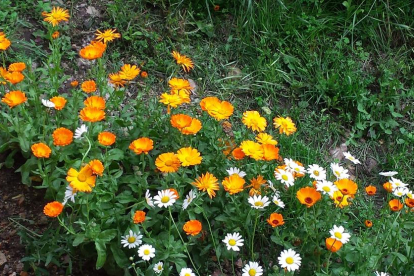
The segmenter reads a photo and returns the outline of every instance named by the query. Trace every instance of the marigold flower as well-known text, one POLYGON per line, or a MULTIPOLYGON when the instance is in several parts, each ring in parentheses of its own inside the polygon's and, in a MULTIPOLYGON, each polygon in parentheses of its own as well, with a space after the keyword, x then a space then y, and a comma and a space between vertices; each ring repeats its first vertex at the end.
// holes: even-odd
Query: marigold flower
POLYGON ((97 87, 96 88, 96 84, 94 80, 86 80, 88 81, 84 81, 81 86, 82 91, 83 91, 87 93, 91 93, 96 91, 97 87))
POLYGON ((12 84, 14 85, 15 84, 19 83, 24 80, 25 77, 24 76, 21 72, 16 71, 14 72, 8 72, 3 76, 5 80, 6 80, 12 84))
POLYGON ((228 119, 233 113, 234 112, 234 108, 232 104, 226 101, 221 101, 219 104, 211 106, 210 107, 207 111, 209 115, 216 119, 216 120, 220 121, 224 119, 228 119))
POLYGON ((88 164, 92 170, 93 174, 97 175, 102 176, 104 171, 104 167, 101 161, 96 159, 92 160, 91 160, 88 164))
POLYGON ((148 73, 146 71, 142 71, 140 74, 141 77, 143 78, 147 78, 148 77, 148 73))
POLYGON ((51 36, 53 39, 57 39, 60 35, 59 31, 54 31, 56 32, 53 32, 51 36))
POLYGON ((311 187, 303 187, 305 188, 301 188, 297 193, 297 197, 301 203, 302 204, 306 205, 308 208, 314 205, 317 201, 321 200, 321 195, 315 188, 311 187))
POLYGON ((182 128, 190 126, 190 125, 192 121, 192 117, 189 116, 184 114, 174 114, 176 115, 172 115, 170 120, 171 124, 174 128, 176 128, 181 131, 182 128))
POLYGON ((87 192, 91 192, 93 187, 95 187, 96 177, 97 176, 93 175, 93 171, 90 165, 85 165, 79 172, 72 168, 70 168, 67 174, 66 180, 68 181, 70 186, 76 191, 87 192))
POLYGON ((188 80, 179 78, 173 78, 169 80, 168 83, 170 87, 171 91, 176 91, 183 90, 189 93, 193 88, 188 80))
POLYGON ((18 105, 27 101, 27 99, 24 93, 18 90, 16 91, 11 91, 8 93, 6 93, 2 99, 2 102, 6 103, 10 108, 12 108, 18 105))
POLYGON ((250 128, 254 131, 264 131, 267 125, 266 119, 265 118, 260 116, 259 112, 255 111, 247 111, 243 113, 243 115, 242 122, 249 128, 250 128))
POLYGON ((395 212, 396 211, 398 211, 402 209, 403 207, 403 205, 398 199, 394 199, 389 201, 389 206, 391 210, 395 212))
POLYGON ((200 106, 203 111, 207 111, 215 106, 220 104, 222 102, 216 97, 206 97, 200 101, 200 106))
POLYGON ((273 228, 279 226, 284 225, 284 223, 285 223, 282 215, 277 213, 272 213, 268 219, 267 220, 267 221, 273 228))
POLYGON ((6 38, 6 35, 2 32, 0 32, 0 50, 7 50, 11 44, 10 40, 6 38))
POLYGON ((358 186, 356 183, 349 179, 343 178, 345 179, 340 179, 334 183, 337 187, 342 193, 344 195, 349 195, 353 196, 356 194, 358 187, 358 186))
POLYGON ((184 103, 182 98, 177 94, 173 94, 163 93, 160 97, 159 103, 160 102, 168 106, 168 115, 169 113, 170 107, 175 108, 184 103))
POLYGON ((248 140, 246 140, 241 143, 240 147, 245 154, 246 155, 256 160, 260 160, 263 159, 264 154, 262 145, 258 143, 248 140))
POLYGON ((243 148, 238 147, 236 148, 232 151, 232 155, 234 159, 238 160, 242 160, 245 156, 245 154, 242 149, 243 148))
POLYGON ((154 148, 154 141, 146 137, 142 137, 140 138, 135 140, 129 145, 129 149, 136 153, 136 154, 140 154, 143 153, 148 154, 148 152, 154 148))
POLYGON ((80 83, 76 80, 73 81, 69 84, 73 87, 77 87, 79 84, 80 83))
POLYGON ((256 194, 261 194, 261 191, 260 191, 263 184, 265 184, 267 181, 262 177, 264 176, 258 175, 257 178, 252 178, 250 181, 250 185, 247 187, 252 187, 249 192, 249 195, 252 196, 256 194))
POLYGON ((143 211, 139 210, 134 213, 133 220, 134 224, 136 224, 144 222, 146 217, 146 213, 143 211))
POLYGON ((342 246, 343 245, 342 242, 334 238, 329 237, 329 238, 326 239, 326 248, 330 251, 334 253, 338 251, 342 246))
POLYGON ((195 181, 191 184, 195 186, 200 190, 208 193, 209 197, 211 198, 215 197, 216 193, 214 192, 219 190, 218 181, 216 177, 212 174, 208 172, 204 173, 206 174, 203 174, 195 180, 195 181))
POLYGON ((121 67, 121 71, 119 73, 120 77, 125 80, 132 80, 138 76, 140 72, 140 69, 135 65, 126 64, 121 67))
POLYGON ((388 192, 391 193, 393 190, 392 184, 389 182, 387 182, 383 184, 383 188, 388 192))
POLYGON ((276 145, 279 143, 275 140, 274 140, 272 136, 266 133, 259 133, 256 137, 257 142, 263 145, 268 144, 277 146, 276 145))
POLYGON ((370 220, 365 220, 365 222, 364 223, 367 228, 371 228, 373 226, 373 222, 370 220))
POLYGON ((55 130, 52 135, 53 137, 53 142, 55 146, 66 146, 72 143, 73 139, 73 132, 70 130, 62 127, 55 130))
POLYGON ((190 58, 184 55, 182 55, 178 52, 174 51, 172 53, 173 58, 177 61, 175 62, 182 67, 184 71, 188 73, 190 70, 194 68, 194 64, 190 58))
POLYGON ((245 181, 242 177, 237 174, 233 174, 228 177, 225 178, 222 182, 225 192, 226 191, 231 195, 236 194, 242 191, 243 191, 244 187, 245 181))
POLYGON ((59 7, 53 7, 51 12, 49 13, 45 12, 41 14, 45 17, 43 21, 48 22, 53 25, 51 26, 56 26, 62 21, 68 21, 70 16, 68 10, 65 10, 59 7))
POLYGON ((178 191, 174 188, 168 188, 170 189, 166 189, 168 190, 174 194, 175 196, 175 198, 176 200, 180 198, 178 191))
POLYGON ((405 199, 405 203, 407 207, 412 208, 414 208, 414 198, 412 198, 406 197, 405 199))
POLYGON ((16 62, 18 63, 13 63, 9 65, 8 71, 13 72, 21 72, 26 69, 26 64, 23 62, 16 62))
POLYGON ((191 221, 187 221, 183 226, 183 230, 187 233, 185 234, 194 236, 200 233, 202 229, 202 225, 200 221, 196 220, 189 220, 191 221))
POLYGON ((102 32, 99 30, 97 30, 96 35, 95 33, 96 37, 95 39, 98 41, 102 41, 105 43, 110 42, 113 40, 117 38, 119 38, 122 36, 118 33, 116 33, 116 29, 108 29, 103 32, 102 32))
POLYGON ((170 153, 164 153, 158 156, 155 162, 156 167, 162 172, 166 173, 177 172, 180 166, 180 161, 175 153, 168 152, 170 153))
POLYGON ((115 86, 116 88, 123 87, 126 83, 127 82, 123 79, 122 78, 119 73, 111 73, 113 74, 109 74, 109 82, 115 86))
POLYGON ((106 49, 106 44, 96 41, 92 41, 91 44, 90 44, 85 47, 81 49, 79 53, 81 57, 85 59, 92 60, 96 59, 101 58, 106 49))
POLYGON ((53 107, 57 110, 61 110, 65 107, 67 100, 64 98, 60 96, 56 96, 58 97, 54 97, 49 100, 53 103, 54 103, 55 107, 53 107))
POLYGON ((51 151, 50 147, 43 143, 36 143, 31 146, 32 153, 33 153, 35 157, 40 158, 49 158, 51 153, 51 151))
POLYGON ((64 206, 63 204, 57 201, 53 201, 45 205, 43 211, 46 216, 52 217, 56 217, 60 215, 63 210, 64 206))
POLYGON ((333 192, 333 197, 334 203, 337 207, 342 208, 349 205, 348 199, 351 197, 348 195, 343 195, 340 190, 333 192))
POLYGON ((200 153, 197 149, 193 149, 192 147, 185 147, 187 148, 182 148, 177 152, 177 156, 181 163, 181 165, 185 167, 195 165, 201 164, 202 160, 202 156, 201 158, 200 153))
POLYGON ((262 145, 263 153, 263 160, 269 161, 274 160, 278 160, 279 158, 279 148, 274 146, 275 145, 268 144, 264 144, 262 145))
POLYGON ((376 194, 376 187, 375 187, 371 185, 370 185, 366 187, 365 190, 367 194, 367 195, 371 196, 376 194))
POLYGON ((90 107, 100 109, 102 110, 105 109, 105 102, 104 98, 103 98, 99 96, 90 96, 92 97, 88 97, 84 102, 84 104, 86 107, 90 107))
POLYGON ((102 120, 105 119, 105 113, 103 110, 93 107, 84 107, 80 112, 80 119, 84 121, 93 122, 97 122, 102 120))
POLYGON ((285 134, 288 136, 296 132, 296 127, 290 117, 282 118, 284 117, 277 117, 275 118, 274 119, 274 124, 275 128, 279 128, 279 132, 280 134, 284 133, 285 134))
POLYGON ((100 132, 98 136, 98 141, 101 145, 106 146, 110 146, 115 143, 116 139, 116 135, 110 132, 100 132))

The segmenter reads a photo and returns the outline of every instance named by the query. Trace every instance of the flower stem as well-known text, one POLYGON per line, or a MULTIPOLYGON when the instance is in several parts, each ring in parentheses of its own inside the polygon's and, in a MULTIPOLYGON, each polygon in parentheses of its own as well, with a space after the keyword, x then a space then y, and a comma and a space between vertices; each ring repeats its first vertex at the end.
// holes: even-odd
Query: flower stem
POLYGON ((256 217, 254 227, 252 236, 251 241, 251 257, 253 261, 254 259, 254 240, 256 228, 259 214, 259 211, 256 212, 256 217))

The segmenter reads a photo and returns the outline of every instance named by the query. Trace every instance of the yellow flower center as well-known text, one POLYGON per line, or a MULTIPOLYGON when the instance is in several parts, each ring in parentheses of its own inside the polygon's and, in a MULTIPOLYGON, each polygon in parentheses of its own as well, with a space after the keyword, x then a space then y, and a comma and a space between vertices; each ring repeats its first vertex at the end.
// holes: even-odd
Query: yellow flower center
POLYGON ((229 241, 229 245, 233 246, 236 245, 236 241, 234 239, 230 239, 229 241))
POLYGON ((300 171, 300 167, 299 169, 298 167, 294 169, 297 173, 298 172, 300 171))
POLYGON ((161 198, 161 202, 164 203, 165 203, 169 202, 170 198, 169 196, 164 196, 161 198))
POLYGON ((158 265, 157 269, 158 267, 158 270, 162 270, 162 265, 158 265))
POLYGON ((289 264, 289 265, 294 263, 294 259, 292 257, 288 257, 287 259, 286 257, 286 263, 289 264))
POLYGON ((145 249, 144 251, 144 255, 149 255, 150 254, 150 250, 149 249, 145 249))
POLYGON ((288 180, 288 176, 286 175, 282 175, 282 179, 286 181, 288 180))
POLYGON ((331 190, 329 186, 324 186, 323 189, 325 192, 330 192, 331 190))
POLYGON ((319 176, 320 173, 318 172, 320 171, 314 170, 313 173, 315 176, 319 176))
POLYGON ((257 206, 263 206, 263 202, 259 201, 257 203, 256 201, 254 205, 257 206))
POLYGON ((340 176, 341 173, 339 171, 335 171, 334 173, 336 176, 340 176))
POLYGON ((276 200, 272 201, 277 205, 279 205, 279 202, 276 200))
POLYGON ((130 243, 134 243, 136 240, 136 238, 132 236, 128 238, 128 242, 130 243))
POLYGON ((191 156, 188 156, 184 159, 188 162, 191 162, 192 160, 191 156))
POLYGON ((189 273, 187 273, 183 276, 191 276, 191 274, 189 273))
POLYGON ((81 182, 85 182, 87 178, 87 175, 86 174, 81 172, 81 174, 80 172, 77 176, 77 179, 81 182))
POLYGON ((335 232, 335 235, 334 236, 339 239, 341 239, 342 238, 342 234, 339 232, 335 232))
POLYGON ((165 163, 166 166, 172 166, 173 162, 172 160, 167 160, 165 163))
POLYGON ((254 269, 250 269, 248 273, 249 273, 250 276, 252 276, 256 275, 256 270, 254 269))

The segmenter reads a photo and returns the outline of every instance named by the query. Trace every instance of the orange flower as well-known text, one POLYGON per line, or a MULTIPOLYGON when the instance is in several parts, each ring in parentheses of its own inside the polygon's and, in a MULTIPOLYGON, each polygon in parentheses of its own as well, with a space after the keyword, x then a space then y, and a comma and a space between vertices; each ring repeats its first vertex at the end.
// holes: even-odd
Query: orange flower
POLYGON ((11 44, 10 40, 6 38, 6 35, 2 32, 0 32, 0 50, 6 50, 11 44))
POLYGON ((224 119, 228 119, 233 113, 234 112, 234 108, 232 104, 226 101, 222 101, 218 100, 219 101, 217 104, 205 103, 201 104, 204 99, 200 102, 201 107, 202 106, 208 107, 207 111, 209 115, 219 121, 224 119))
POLYGON ((72 143, 73 139, 73 133, 71 130, 64 128, 59 128, 55 130, 52 135, 53 137, 53 142, 55 146, 66 146, 72 143))
POLYGON ((367 194, 367 195, 371 196, 376 194, 376 187, 375 187, 371 185, 370 185, 366 187, 365 190, 367 194))
POLYGON ((52 35, 53 40, 54 39, 57 39, 60 35, 59 31, 55 31, 52 35))
POLYGON ((46 216, 52 217, 56 217, 60 215, 63 210, 64 206, 63 204, 57 201, 53 201, 45 205, 43 211, 46 216))
POLYGON ((246 140, 241 143, 240 147, 245 154, 246 155, 256 160, 260 160, 263 159, 264 153, 262 145, 258 143, 248 140, 246 140))
POLYGON ((264 144, 262 145, 263 151, 263 160, 269 161, 273 160, 277 160, 279 157, 279 148, 274 146, 275 145, 268 144, 264 144))
POLYGON ((93 122, 97 122, 102 120, 105 119, 105 112, 102 110, 97 108, 91 107, 84 107, 80 112, 80 119, 84 121, 93 122))
POLYGON ((277 117, 275 118, 274 119, 274 124, 275 128, 279 128, 279 132, 280 134, 284 133, 285 134, 288 136, 296 132, 296 127, 290 117, 282 118, 284 117, 277 117))
POLYGON ((272 136, 266 133, 259 133, 256 137, 257 142, 258 142, 263 145, 266 144, 276 145, 275 146, 279 143, 275 140, 274 140, 272 136))
POLYGON ((199 177, 193 182, 192 181, 192 185, 196 186, 199 190, 206 192, 207 192, 210 198, 215 197, 216 194, 215 191, 219 190, 218 181, 216 177, 212 174, 208 172, 204 173, 206 174, 203 174, 199 177))
POLYGON ((38 144, 33 144, 31 147, 32 153, 36 156, 34 157, 43 158, 49 158, 51 153, 51 149, 46 144, 42 143, 36 143, 38 144))
POLYGON ((258 175, 258 177, 256 178, 252 178, 248 187, 252 187, 249 192, 249 195, 252 196, 256 194, 261 194, 261 192, 260 190, 262 185, 266 183, 266 180, 262 177, 264 176, 258 175))
POLYGON ((177 190, 173 188, 168 188, 170 189, 166 189, 172 192, 175 196, 176 198, 175 197, 176 200, 180 198, 179 194, 177 190))
POLYGON ((371 228, 373 226, 373 222, 370 220, 365 220, 365 222, 364 223, 367 228, 371 228))
POLYGON ((183 70, 188 73, 190 70, 194 68, 194 64, 190 58, 175 51, 173 51, 172 54, 173 58, 176 60, 177 64, 182 66, 183 70))
POLYGON ((101 145, 106 146, 110 146, 115 143, 116 139, 116 137, 113 133, 109 132, 101 132, 98 136, 98 141, 101 145))
POLYGON ((54 97, 49 100, 55 104, 55 107, 53 107, 57 110, 61 110, 65 107, 67 100, 65 98, 59 96, 55 97, 54 97))
POLYGON ((84 92, 89 93, 95 92, 97 88, 96 89, 96 84, 94 80, 87 80, 82 83, 81 88, 84 92))
POLYGON ((79 53, 81 57, 85 59, 92 60, 96 59, 101 58, 106 49, 106 44, 102 43, 103 42, 92 41, 91 44, 90 44, 85 47, 81 49, 79 53))
POLYGON ((282 215, 277 213, 272 213, 267 221, 273 228, 279 226, 284 225, 284 223, 285 223, 282 215))
POLYGON ((326 248, 330 251, 334 253, 338 251, 342 246, 343 245, 342 242, 334 238, 330 238, 332 237, 326 239, 326 248))
POLYGON ((25 77, 24 76, 21 72, 15 71, 17 72, 7 72, 4 76, 5 79, 13 85, 18 83, 24 80, 25 77))
POLYGON ((186 233, 187 235, 191 235, 194 236, 200 233, 202 229, 202 225, 200 221, 196 220, 190 220, 184 224, 183 229, 186 233))
POLYGON ((345 195, 349 195, 353 196, 356 194, 358 187, 356 183, 351 180, 347 179, 341 179, 335 182, 334 183, 344 196, 345 195))
POLYGON ((140 75, 142 78, 147 78, 148 77, 148 73, 146 71, 142 71, 140 75))
POLYGON ((173 127, 178 129, 181 131, 182 128, 190 126, 192 119, 193 118, 189 116, 184 114, 175 114, 177 115, 172 115, 170 120, 171 124, 173 127))
POLYGON ((76 80, 73 81, 69 84, 73 87, 77 87, 79 84, 80 83, 76 80))
POLYGON ((206 97, 200 101, 200 106, 204 112, 212 108, 216 105, 220 104, 222 102, 216 97, 206 97))
POLYGON ((393 191, 392 184, 389 182, 387 182, 383 184, 383 188, 388 192, 391 193, 393 191))
POLYGON ((92 191, 92 187, 95 187, 96 178, 97 177, 93 175, 93 171, 92 169, 89 165, 85 165, 79 172, 72 168, 70 168, 67 174, 66 180, 70 183, 69 184, 74 190, 84 192, 90 192, 92 191))
POLYGON ((17 63, 13 63, 9 65, 8 71, 13 72, 21 72, 26 69, 26 66, 24 62, 19 62, 17 63))
POLYGON ((405 205, 406 203, 407 207, 412 208, 414 208, 414 198, 410 198, 408 196, 405 200, 405 205))
POLYGON ((133 141, 129 146, 129 150, 130 148, 134 153, 139 154, 143 153, 148 154, 149 151, 153 149, 153 140, 150 139, 146 137, 142 137, 133 141))
POLYGON ((99 96, 90 96, 92 97, 88 97, 84 102, 84 104, 86 107, 90 107, 100 109, 102 110, 105 109, 105 102, 104 98, 103 98, 99 96))
POLYGON ((306 205, 308 208, 314 205, 317 201, 321 200, 321 195, 315 188, 309 187, 304 187, 306 188, 301 188, 297 193, 297 197, 301 203, 302 204, 306 205))
POLYGON ((215 5, 214 7, 214 11, 219 11, 220 10, 220 6, 219 5, 215 5))
POLYGON ((140 69, 135 65, 126 64, 121 67, 121 71, 119 73, 120 77, 125 80, 132 80, 138 76, 140 72, 140 69))
POLYGON ((104 167, 101 161, 96 159, 91 161, 88 164, 92 170, 93 174, 101 176, 103 175, 104 167))
POLYGON ((139 210, 134 213, 133 220, 134 224, 136 224, 144 222, 146 217, 146 213, 143 211, 139 210))
POLYGON ((238 160, 242 160, 245 156, 245 154, 241 148, 239 147, 235 148, 232 152, 232 155, 234 159, 238 160))
POLYGON ((389 201, 389 206, 391 210, 395 212, 396 211, 398 211, 402 209, 403 208, 403 204, 397 199, 392 199, 394 200, 389 201))
POLYGON ((180 78, 173 78, 168 81, 168 83, 171 90, 172 91, 178 91, 183 90, 186 92, 190 93, 193 88, 188 80, 180 78))
POLYGON ((176 172, 180 166, 180 161, 175 153, 174 153, 168 152, 170 153, 164 153, 158 156, 155 162, 156 167, 162 172, 167 173, 176 172))
POLYGON ((6 93, 2 99, 2 102, 6 103, 10 108, 12 108, 18 105, 27 101, 27 99, 24 92, 19 91, 11 91, 8 93, 6 93))
POLYGON ((113 74, 109 74, 109 82, 115 86, 116 88, 123 87, 126 83, 126 81, 122 79, 119 73, 111 73, 113 74))
POLYGON ((44 12, 41 14, 45 17, 43 21, 48 22, 53 25, 51 26, 56 26, 62 21, 68 21, 70 16, 68 10, 65 10, 59 7, 53 7, 51 12, 50 13, 44 12))
POLYGON ((225 178, 222 182, 222 184, 225 190, 226 191, 231 195, 241 192, 244 188, 245 180, 237 174, 234 174, 230 176, 225 178))
POLYGON ((118 33, 116 33, 116 29, 108 29, 103 32, 102 32, 99 30, 97 30, 96 36, 96 40, 98 41, 102 41, 105 43, 109 42, 117 38, 119 38, 122 36, 118 33))

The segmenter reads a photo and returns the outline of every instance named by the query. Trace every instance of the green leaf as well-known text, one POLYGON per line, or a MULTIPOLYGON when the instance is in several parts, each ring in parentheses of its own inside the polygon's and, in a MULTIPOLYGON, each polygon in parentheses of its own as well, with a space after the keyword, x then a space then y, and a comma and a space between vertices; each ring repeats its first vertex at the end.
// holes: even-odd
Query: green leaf
POLYGON ((405 264, 405 262, 406 264, 408 260, 406 256, 402 255, 401 253, 395 252, 391 252, 391 254, 399 258, 401 262, 405 264))
POLYGON ((123 251, 121 249, 118 243, 111 243, 110 245, 110 249, 118 266, 122 268, 127 268, 130 264, 130 263, 127 257, 123 251))
POLYGON ((96 264, 96 269, 98 270, 103 267, 103 266, 105 263, 107 255, 106 252, 106 247, 105 243, 101 240, 97 239, 96 241, 95 239, 95 245, 98 255, 97 261, 96 264))
POLYGON ((85 235, 83 234, 77 234, 72 244, 75 247, 82 243, 83 243, 83 242, 85 239, 85 235))
POLYGON ((107 159, 108 161, 117 160, 122 160, 124 157, 124 152, 122 150, 118 149, 113 149, 109 151, 108 150, 108 155, 107 159))
POLYGON ((108 242, 115 238, 117 234, 117 230, 113 229, 108 229, 110 230, 106 230, 102 231, 98 236, 98 239, 104 241, 104 242, 108 242))

